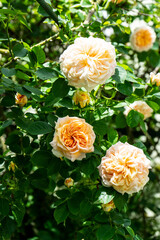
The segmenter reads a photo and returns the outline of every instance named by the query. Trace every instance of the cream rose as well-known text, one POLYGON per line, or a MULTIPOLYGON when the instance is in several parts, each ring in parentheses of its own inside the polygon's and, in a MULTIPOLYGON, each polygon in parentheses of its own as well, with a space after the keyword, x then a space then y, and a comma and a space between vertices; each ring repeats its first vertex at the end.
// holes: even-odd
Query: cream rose
POLYGON ((87 105, 88 105, 90 101, 90 97, 88 93, 80 90, 77 90, 74 95, 73 98, 73 103, 74 101, 75 105, 78 105, 79 104, 81 108, 83 108, 87 105))
POLYGON ((131 194, 140 191, 145 185, 148 181, 149 180, 148 175, 149 174, 150 162, 146 157, 142 150, 138 148, 127 143, 123 143, 119 142, 107 149, 106 156, 102 157, 101 163, 99 167, 99 173, 102 179, 102 184, 107 187, 111 187, 111 186, 117 191, 123 194, 126 193, 131 194))
POLYGON ((90 91, 100 84, 104 84, 108 78, 109 78, 114 74, 116 65, 116 57, 115 50, 114 46, 110 43, 102 39, 98 38, 91 37, 87 38, 80 37, 75 40, 74 44, 70 45, 63 53, 60 57, 60 66, 61 70, 68 80, 70 85, 79 88, 83 87, 87 90, 90 91))
POLYGON ((155 43, 156 35, 153 29, 146 24, 139 27, 135 28, 130 37, 130 41, 132 48, 138 52, 147 51, 152 48, 154 41, 155 43))
POLYGON ((152 71, 150 74, 151 83, 153 84, 157 84, 155 85, 160 86, 160 73, 156 74, 155 75, 152 71))
POLYGON ((15 98, 15 103, 21 106, 22 108, 28 101, 28 100, 27 96, 23 95, 19 94, 21 93, 16 93, 15 98))
POLYGON ((52 142, 50 143, 53 148, 53 154, 57 156, 57 157, 61 157, 63 156, 71 160, 72 162, 76 160, 81 160, 86 157, 86 153, 94 152, 94 148, 93 144, 95 140, 95 135, 92 126, 85 122, 85 120, 77 117, 73 117, 65 116, 67 117, 59 118, 58 120, 55 127, 55 132, 54 137, 52 142))
POLYGON ((152 116, 153 110, 146 102, 142 101, 135 101, 134 103, 130 104, 130 105, 125 107, 124 115, 126 115, 127 116, 131 110, 133 110, 137 111, 142 114, 144 115, 144 120, 152 116))

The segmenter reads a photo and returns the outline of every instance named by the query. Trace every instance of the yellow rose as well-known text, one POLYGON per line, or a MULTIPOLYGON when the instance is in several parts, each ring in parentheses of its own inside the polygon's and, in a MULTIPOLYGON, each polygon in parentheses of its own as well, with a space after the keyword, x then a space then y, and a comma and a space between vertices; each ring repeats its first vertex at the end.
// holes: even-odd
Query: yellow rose
POLYGON ((109 78, 114 74, 116 65, 116 57, 115 50, 114 46, 110 43, 102 39, 98 38, 91 37, 87 38, 82 37, 75 39, 74 43, 67 48, 60 57, 60 66, 61 70, 68 80, 70 85, 79 88, 84 87, 88 91, 90 91, 100 84, 104 84, 108 78, 109 78))
POLYGON ((57 157, 61 157, 63 156, 73 161, 77 160, 81 160, 86 157, 86 153, 94 152, 94 148, 93 144, 95 140, 95 135, 93 129, 93 127, 89 124, 84 121, 86 120, 77 117, 73 117, 65 116, 67 117, 59 118, 58 120, 55 127, 55 132, 54 137, 52 142, 50 143, 53 148, 53 154, 57 156, 57 157))
POLYGON ((112 199, 110 202, 106 204, 102 204, 102 207, 105 212, 109 212, 113 209, 116 208, 114 203, 112 199))
POLYGON ((76 105, 80 104, 80 107, 83 108, 87 105, 88 105, 90 101, 90 97, 88 93, 80 90, 77 90, 74 95, 73 97, 73 101, 75 104, 76 105))
POLYGON ((19 93, 17 93, 15 97, 16 101, 15 99, 15 103, 21 106, 22 108, 28 101, 28 100, 27 96, 23 95, 22 95, 19 93))
POLYGON ((99 173, 102 179, 102 184, 107 187, 111 187, 111 186, 117 191, 123 194, 126 193, 131 194, 140 191, 145 185, 148 181, 149 168, 151 168, 150 163, 150 162, 146 157, 142 150, 138 148, 127 143, 123 143, 119 142, 107 149, 106 156, 102 157, 101 163, 99 167, 99 173))
POLYGON ((64 182, 65 186, 68 188, 72 187, 74 184, 74 180, 71 178, 66 178, 64 182))
POLYGON ((157 84, 155 85, 160 86, 160 73, 156 74, 155 75, 152 71, 150 74, 151 83, 153 84, 157 84))
POLYGON ((142 114, 144 115, 144 120, 152 116, 153 110, 146 102, 142 101, 135 101, 134 103, 130 104, 130 105, 125 107, 124 115, 126 115, 127 116, 131 110, 133 110, 137 111, 142 114))
POLYGON ((152 48, 154 41, 155 43, 156 35, 153 29, 146 24, 147 25, 145 25, 135 28, 130 37, 130 41, 132 48, 138 52, 147 51, 152 48))

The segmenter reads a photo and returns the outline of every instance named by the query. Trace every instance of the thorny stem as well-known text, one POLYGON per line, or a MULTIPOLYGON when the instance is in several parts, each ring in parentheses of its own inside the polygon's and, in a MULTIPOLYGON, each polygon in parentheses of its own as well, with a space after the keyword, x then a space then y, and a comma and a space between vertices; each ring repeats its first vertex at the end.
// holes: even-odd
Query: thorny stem
POLYGON ((39 43, 32 46, 31 49, 35 47, 45 45, 46 43, 51 41, 59 35, 59 31, 58 33, 48 38, 43 41, 39 42, 39 43))
POLYGON ((53 11, 49 4, 48 4, 43 0, 37 0, 37 1, 41 6, 49 15, 59 26, 58 17, 57 16, 53 11))
POLYGON ((9 21, 8 19, 6 26, 7 35, 9 46, 9 51, 12 58, 13 58, 13 56, 11 44, 8 30, 8 21, 9 21))
POLYGON ((148 140, 151 144, 152 145, 154 146, 155 144, 151 137, 148 133, 148 132, 143 131, 142 127, 140 125, 140 128, 148 140))

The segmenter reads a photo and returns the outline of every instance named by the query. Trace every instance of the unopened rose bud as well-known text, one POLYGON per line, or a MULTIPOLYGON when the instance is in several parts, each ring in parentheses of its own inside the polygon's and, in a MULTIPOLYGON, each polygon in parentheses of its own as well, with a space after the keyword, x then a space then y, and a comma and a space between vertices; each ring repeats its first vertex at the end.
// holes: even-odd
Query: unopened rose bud
POLYGON ((156 74, 155 75, 152 71, 150 74, 150 80, 152 84, 157 84, 155 85, 160 86, 160 73, 156 74))
POLYGON ((116 208, 114 203, 112 199, 110 202, 106 204, 102 204, 102 207, 105 212, 109 212, 113 209, 116 208))
POLYGON ((23 95, 22 95, 19 93, 17 93, 15 97, 16 101, 14 102, 19 105, 21 106, 19 107, 23 107, 28 101, 28 100, 27 96, 23 95))
POLYGON ((88 93, 80 90, 77 90, 74 95, 73 97, 73 101, 75 105, 78 105, 79 104, 81 108, 83 108, 87 105, 88 105, 90 101, 90 97, 88 93))
POLYGON ((66 178, 64 182, 65 186, 68 188, 72 187, 74 184, 74 180, 71 178, 66 178))
POLYGON ((11 171, 15 172, 15 170, 17 167, 17 166, 13 161, 11 161, 9 166, 8 169, 9 171, 13 170, 11 171))

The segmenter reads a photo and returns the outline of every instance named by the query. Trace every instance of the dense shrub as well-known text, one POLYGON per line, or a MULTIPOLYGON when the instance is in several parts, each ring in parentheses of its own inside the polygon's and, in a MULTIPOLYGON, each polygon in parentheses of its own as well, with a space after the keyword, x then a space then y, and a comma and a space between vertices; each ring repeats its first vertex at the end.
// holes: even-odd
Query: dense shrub
POLYGON ((93 1, 89 0, 52 0, 23 1, 1 0, 0 5, 0 57, 1 79, 0 88, 1 98, 0 115, 1 119, 0 140, 0 240, 37 240, 61 240, 66 239, 89 240, 160 239, 160 206, 159 202, 160 194, 159 184, 160 178, 160 147, 159 143, 160 119, 160 74, 158 74, 160 66, 160 49, 159 45, 160 35, 160 4, 158 0, 93 1))

